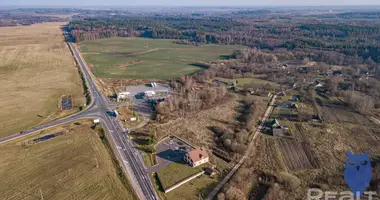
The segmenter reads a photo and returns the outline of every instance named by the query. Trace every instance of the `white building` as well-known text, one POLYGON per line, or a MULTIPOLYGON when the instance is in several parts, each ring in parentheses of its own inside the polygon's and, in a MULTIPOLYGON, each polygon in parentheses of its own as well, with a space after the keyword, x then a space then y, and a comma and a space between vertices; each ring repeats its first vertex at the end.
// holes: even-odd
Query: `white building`
POLYGON ((118 102, 123 99, 127 99, 131 94, 132 93, 124 91, 117 94, 117 100, 118 102))
POLYGON ((156 94, 155 91, 146 91, 144 92, 145 96, 150 97, 154 96, 156 94))
POLYGON ((201 148, 202 149, 196 149, 191 151, 187 153, 184 157, 185 162, 189 164, 190 166, 195 167, 196 167, 202 164, 209 162, 209 156, 207 152, 201 148))

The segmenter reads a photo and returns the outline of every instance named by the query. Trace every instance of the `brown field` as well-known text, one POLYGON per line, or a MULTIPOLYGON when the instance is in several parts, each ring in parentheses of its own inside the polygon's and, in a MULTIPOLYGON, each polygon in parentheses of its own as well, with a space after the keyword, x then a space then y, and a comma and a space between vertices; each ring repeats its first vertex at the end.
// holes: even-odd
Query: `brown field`
POLYGON ((373 124, 371 121, 364 116, 352 111, 348 108, 333 107, 329 107, 325 106, 322 108, 323 116, 324 120, 329 123, 342 122, 360 124, 364 125, 368 125, 373 124))
POLYGON ((42 199, 64 200, 71 199, 97 199, 122 200, 126 199, 131 200, 136 199, 132 190, 126 182, 119 177, 117 168, 114 162, 115 158, 110 153, 98 135, 98 129, 94 130, 90 128, 90 122, 86 121, 82 122, 52 129, 20 139, 16 141, 0 145, 0 175, 1 179, 0 190, 0 199, 17 200, 42 199), (56 137, 37 142, 33 140, 53 133, 57 133, 56 137))
POLYGON ((42 122, 66 115, 73 112, 78 109, 78 105, 82 105, 85 101, 80 79, 72 57, 70 51, 64 42, 60 27, 65 23, 44 23, 30 26, 10 27, 4 27, 0 28, 0 100, 1 98, 0 107, 0 137, 13 134, 36 125, 42 122), (72 95, 74 103, 74 110, 64 112, 64 113, 59 112, 58 106, 59 98, 63 95, 72 95))
POLYGON ((289 139, 279 139, 278 142, 283 156, 288 168, 290 171, 294 171, 304 169, 311 169, 319 167, 314 163, 317 163, 313 155, 310 151, 310 149, 308 145, 304 143, 299 142, 295 140, 289 139))

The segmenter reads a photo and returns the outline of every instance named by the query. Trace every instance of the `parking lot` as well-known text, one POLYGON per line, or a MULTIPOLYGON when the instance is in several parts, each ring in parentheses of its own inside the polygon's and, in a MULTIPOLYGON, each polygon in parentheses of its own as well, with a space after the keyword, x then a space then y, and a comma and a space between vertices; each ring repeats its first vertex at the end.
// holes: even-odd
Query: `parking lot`
POLYGON ((156 172, 172 163, 172 162, 176 162, 182 160, 185 154, 193 149, 192 147, 180 140, 172 136, 169 137, 159 142, 156 146, 156 157, 158 164, 147 169, 149 173, 150 172, 156 172))
POLYGON ((135 96, 135 95, 143 93, 147 91, 153 91, 157 93, 169 93, 170 91, 170 86, 166 84, 158 84, 154 87, 151 86, 151 84, 145 84, 147 85, 130 86, 126 87, 126 91, 130 92, 131 94, 131 95, 135 96))

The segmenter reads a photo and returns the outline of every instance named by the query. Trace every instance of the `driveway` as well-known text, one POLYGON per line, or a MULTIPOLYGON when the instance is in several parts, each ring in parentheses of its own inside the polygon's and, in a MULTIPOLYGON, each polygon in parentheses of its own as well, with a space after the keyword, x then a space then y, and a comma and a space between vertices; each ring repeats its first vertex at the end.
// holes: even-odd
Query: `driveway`
POLYGON ((174 162, 181 161, 186 154, 186 153, 192 150, 192 147, 188 145, 180 140, 174 137, 171 136, 159 142, 156 146, 156 157, 158 164, 154 166, 147 168, 147 172, 158 172, 158 171, 174 162))

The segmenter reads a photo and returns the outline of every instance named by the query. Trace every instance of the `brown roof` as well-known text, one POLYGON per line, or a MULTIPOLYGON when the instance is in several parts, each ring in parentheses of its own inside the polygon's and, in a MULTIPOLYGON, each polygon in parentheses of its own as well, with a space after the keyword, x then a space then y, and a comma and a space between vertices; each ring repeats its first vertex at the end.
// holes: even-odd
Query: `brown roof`
POLYGON ((208 153, 205 150, 201 149, 198 148, 198 149, 193 150, 189 152, 188 153, 190 159, 194 162, 196 162, 200 161, 200 160, 205 158, 208 157, 208 153))

